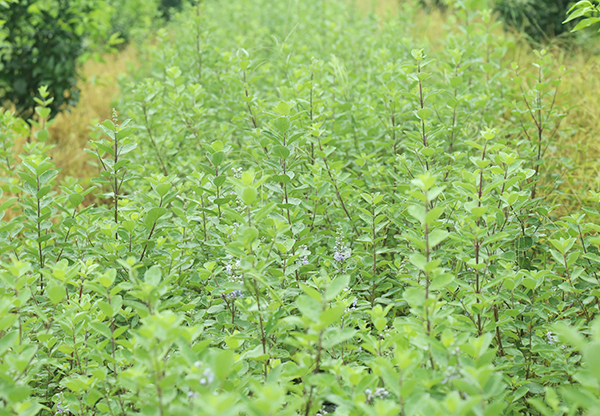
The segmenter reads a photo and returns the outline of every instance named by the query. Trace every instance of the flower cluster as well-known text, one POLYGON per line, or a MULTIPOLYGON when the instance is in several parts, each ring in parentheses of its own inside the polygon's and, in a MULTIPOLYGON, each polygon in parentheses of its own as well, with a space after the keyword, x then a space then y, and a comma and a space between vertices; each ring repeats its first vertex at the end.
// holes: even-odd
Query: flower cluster
POLYGON ((242 174, 243 169, 241 167, 237 168, 233 167, 231 169, 235 178, 240 179, 242 174))
POLYGON ((199 381, 201 385, 206 386, 213 383, 215 378, 214 374, 210 368, 206 368, 203 373, 202 377, 199 381))
MULTIPOLYGON (((214 382, 215 377, 213 371, 209 368, 205 368, 199 381, 200 385, 205 386, 206 386, 214 382)), ((193 364, 196 368, 201 369, 204 365, 201 361, 197 361, 193 364)), ((189 398, 189 393, 188 396, 189 398)))
POLYGON ((234 222, 231 227, 231 235, 233 235, 237 234, 238 229, 240 226, 241 225, 237 222, 234 222))
POLYGON ((379 333, 379 337, 381 341, 390 335, 390 328, 386 325, 383 330, 379 333))
POLYGON ((69 410, 69 409, 65 407, 64 408, 60 402, 58 402, 56 406, 57 407, 56 414, 62 414, 70 411, 69 410))
POLYGON ((385 388, 377 388, 374 394, 375 397, 380 399, 384 399, 388 397, 389 393, 385 388))
POLYGON ((241 290, 234 290, 226 295, 227 298, 230 299, 242 298, 243 296, 243 294, 241 290))
POLYGON ((62 405, 63 400, 62 394, 56 394, 55 397, 57 401, 56 404, 56 411, 55 415, 64 414, 68 413, 71 411, 67 407, 62 405))
POLYGON ((230 281, 234 283, 241 283, 243 279, 242 280, 242 276, 236 273, 241 266, 241 264, 240 260, 237 260, 231 259, 234 260, 229 263, 225 264, 225 269, 226 273, 230 276, 230 281))
POLYGON ((333 257, 336 262, 343 263, 351 257, 351 249, 343 243, 342 239, 339 235, 336 239, 336 243, 334 249, 334 253, 333 257))
POLYGON ((296 264, 301 265, 306 265, 310 264, 308 257, 311 253, 307 246, 302 244, 299 248, 299 257, 296 261, 296 264))
POLYGON ((384 388, 380 387, 375 390, 375 392, 374 392, 370 389, 365 389, 366 401, 370 404, 374 398, 383 399, 387 398, 389 396, 389 392, 384 388))

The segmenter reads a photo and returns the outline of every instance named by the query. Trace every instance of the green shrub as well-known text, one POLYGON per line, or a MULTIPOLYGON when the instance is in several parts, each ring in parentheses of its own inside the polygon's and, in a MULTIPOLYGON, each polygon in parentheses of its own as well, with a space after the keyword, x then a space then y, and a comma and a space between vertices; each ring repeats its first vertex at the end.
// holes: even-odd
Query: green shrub
POLYGON ((428 10, 430 10, 436 8, 443 10, 445 10, 448 4, 448 2, 444 0, 419 0, 418 3, 423 7, 428 10))
POLYGON ((77 30, 78 16, 67 2, 56 2, 50 9, 39 9, 33 0, 22 0, 4 5, 3 14, 4 24, 0 27, 6 36, 0 52, 0 101, 4 104, 13 103, 17 109, 18 115, 26 119, 32 117, 35 105, 34 96, 41 85, 50 85, 54 100, 50 106, 53 115, 59 112, 61 107, 74 104, 78 101, 77 78, 77 58, 83 53, 83 35, 77 30))
MULTIPOLYGON (((463 5, 440 51, 428 57, 422 41, 411 34, 416 8, 383 23, 348 8, 345 0, 290 2, 238 0, 187 5, 143 52, 143 65, 125 84, 119 107, 120 115, 99 125, 90 144, 99 173, 91 189, 69 181, 56 188, 53 162, 45 156, 45 117, 36 128, 39 140, 27 145, 20 161, 2 158, 7 196, 0 210, 12 208, 14 217, 0 222, 0 408, 5 414, 150 415, 347 415, 567 415, 599 412, 597 364, 600 284, 598 277, 598 226, 579 214, 556 219, 543 195, 552 191, 544 151, 555 138, 564 114, 556 93, 565 74, 546 51, 537 51, 535 66, 522 69, 505 58, 513 40, 494 33, 491 12, 463 5), (90 191, 107 204, 81 206, 90 191)), ((9 148, 18 131, 10 114, 2 114, 0 148, 9 148)), ((49 99, 42 89, 38 112, 45 116, 49 99)))
POLYGON ((537 41, 545 41, 556 36, 569 32, 573 26, 563 24, 568 8, 574 2, 571 0, 497 0, 495 9, 499 12, 506 24, 524 32, 528 36, 537 41))
POLYGON ((111 18, 111 33, 118 33, 120 38, 124 40, 120 47, 124 46, 132 41, 136 42, 143 41, 150 31, 158 25, 159 17, 158 0, 128 0, 126 1, 114 0, 107 2, 112 7, 111 18))
MULTIPOLYGON (((79 96, 77 86, 79 64, 94 55, 99 60, 101 52, 114 51, 114 46, 122 42, 117 33, 111 31, 111 18, 116 12, 108 2, 90 2, 86 0, 53 0, 41 2, 34 0, 12 0, 1 2, 0 39, 0 103, 5 107, 15 106, 18 116, 27 119, 33 116, 36 104, 34 100, 38 89, 45 84, 50 89, 53 100, 49 106, 52 118, 59 112, 77 103, 79 96)), ((138 16, 139 28, 145 20, 140 7, 138 16)), ((130 25, 135 27, 134 21, 129 21, 130 25)), ((123 5, 119 11, 127 8, 123 5)))
POLYGON ((183 3, 183 0, 160 0, 159 11, 162 15, 162 17, 168 21, 171 19, 171 16, 174 12, 181 11, 183 3))
POLYGON ((597 24, 600 20, 600 6, 597 1, 588 1, 586 0, 577 2, 569 11, 569 16, 564 23, 572 22, 576 19, 581 19, 573 29, 574 32, 597 24))
POLYGON ((546 42, 555 37, 570 31, 573 26, 569 24, 563 24, 568 8, 574 2, 570 0, 493 0, 495 1, 466 0, 451 1, 445 0, 419 0, 419 4, 427 9, 438 8, 444 10, 450 5, 460 8, 463 3, 488 3, 492 4, 495 11, 500 15, 506 26, 516 29, 522 32, 530 39, 536 42, 546 42))

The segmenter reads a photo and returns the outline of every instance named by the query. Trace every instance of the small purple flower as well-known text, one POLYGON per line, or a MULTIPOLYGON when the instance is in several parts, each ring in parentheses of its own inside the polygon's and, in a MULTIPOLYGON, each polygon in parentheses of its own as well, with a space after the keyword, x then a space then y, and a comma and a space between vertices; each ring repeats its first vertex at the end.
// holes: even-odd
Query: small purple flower
POLYGON ((215 377, 214 374, 211 369, 207 368, 208 369, 205 369, 199 382, 200 384, 205 386, 210 384, 214 381, 215 377))
POLYGON ((241 298, 243 297, 243 294, 241 290, 234 290, 226 295, 228 299, 232 299, 241 298))
POLYGON ((339 262, 343 262, 346 258, 344 254, 345 253, 339 252, 335 252, 334 255, 334 259, 339 262))
POLYGON ((241 178, 242 173, 243 169, 240 167, 241 168, 236 168, 232 167, 231 170, 233 171, 234 177, 238 179, 241 178))
POLYGON ((456 378, 460 377, 456 374, 453 374, 445 378, 442 382, 442 384, 446 384, 447 383, 451 380, 455 378, 456 378))
POLYGON ((69 411, 68 408, 62 406, 62 405, 59 401, 57 404, 57 409, 56 414, 62 414, 69 411))
POLYGON ((546 334, 547 339, 549 344, 554 344, 556 342, 556 338, 549 330, 546 334))
POLYGON ((336 243, 334 249, 334 253, 333 257, 336 262, 342 263, 351 257, 351 249, 347 246, 343 244, 341 237, 337 237, 336 239, 336 243))
POLYGON ((389 392, 384 388, 377 388, 374 394, 375 397, 382 399, 386 398, 389 394, 389 392))
POLYGON ((341 263, 345 261, 351 257, 351 250, 347 247, 345 246, 341 247, 337 247, 336 245, 336 249, 333 256, 334 260, 341 263))
POLYGON ((306 245, 302 245, 298 248, 299 252, 297 253, 299 257, 296 261, 296 265, 297 264, 301 266, 310 264, 308 257, 311 253, 307 246, 306 245))
POLYGON ((241 261, 232 259, 232 262, 225 265, 225 271, 229 276, 230 274, 230 281, 237 283, 243 280, 241 276, 236 274, 236 272, 241 266, 241 261))

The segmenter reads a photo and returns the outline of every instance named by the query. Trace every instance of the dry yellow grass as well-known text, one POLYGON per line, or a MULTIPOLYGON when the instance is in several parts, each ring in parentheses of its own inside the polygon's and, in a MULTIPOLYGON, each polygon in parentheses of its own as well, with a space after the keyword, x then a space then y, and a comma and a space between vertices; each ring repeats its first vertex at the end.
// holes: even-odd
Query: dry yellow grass
POLYGON ((557 158, 564 157, 572 160, 570 170, 561 172, 561 177, 565 181, 561 188, 565 195, 558 195, 554 197, 557 202, 563 204, 562 211, 568 213, 582 206, 591 206, 597 208, 599 200, 591 194, 600 191, 600 172, 597 162, 600 152, 600 143, 597 139, 600 133, 599 117, 600 113, 600 57, 580 53, 572 56, 563 57, 562 61, 565 66, 573 71, 565 78, 562 88, 566 94, 563 100, 569 106, 576 106, 569 111, 569 115, 563 123, 562 130, 568 133, 557 141, 551 155, 557 158))
POLYGON ((56 145, 52 152, 52 156, 56 165, 60 170, 60 177, 72 176, 77 178, 88 179, 97 172, 88 162, 90 156, 83 151, 89 140, 90 127, 97 122, 111 117, 112 111, 112 104, 119 92, 118 79, 119 75, 127 72, 128 66, 135 65, 136 59, 135 51, 131 46, 120 52, 103 56, 104 62, 88 61, 83 65, 82 72, 84 76, 79 84, 80 92, 79 104, 68 112, 64 112, 58 115, 49 130, 51 139, 56 145))

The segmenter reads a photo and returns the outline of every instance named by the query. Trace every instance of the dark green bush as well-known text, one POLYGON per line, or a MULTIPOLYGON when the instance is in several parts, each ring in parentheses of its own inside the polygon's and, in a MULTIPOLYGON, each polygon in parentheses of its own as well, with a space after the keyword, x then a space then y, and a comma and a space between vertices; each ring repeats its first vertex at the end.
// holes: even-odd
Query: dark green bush
POLYGON ((159 4, 159 0, 129 0, 125 1, 119 0, 109 0, 108 3, 111 7, 110 34, 118 34, 123 41, 122 46, 126 45, 132 41, 135 42, 144 38, 148 32, 160 23, 160 14, 158 8, 159 4))
MULTIPOLYGON (((514 28, 525 33, 527 37, 536 42, 546 41, 557 36, 568 32, 573 28, 572 24, 563 24, 568 8, 574 2, 571 0, 496 0, 493 5, 496 12, 500 15, 506 26, 514 28)), ((456 1, 448 0, 418 0, 418 2, 424 9, 429 10, 435 8, 446 10, 449 4, 459 8, 466 3, 476 3, 476 0, 460 0, 456 1)))
POLYGON ((171 18, 171 14, 174 12, 181 11, 183 3, 182 0, 161 0, 159 6, 159 10, 163 18, 165 18, 168 22, 171 18))
POLYGON ((447 5, 447 1, 441 0, 419 0, 418 3, 427 10, 438 8, 444 10, 446 9, 447 5))
POLYGON ((34 0, 22 0, 7 4, 3 11, 5 42, 0 48, 0 100, 4 105, 8 102, 15 104, 18 116, 26 119, 32 116, 36 104, 34 98, 39 86, 50 85, 50 91, 54 99, 50 107, 54 116, 65 105, 72 105, 78 101, 77 78, 77 59, 83 51, 83 35, 77 30, 78 17, 67 0, 54 1, 53 7, 46 10, 36 8, 34 0))
POLYGON ((496 9, 502 17, 506 24, 515 28, 523 31, 527 36, 536 41, 543 41, 568 32, 574 27, 569 24, 565 25, 562 23, 566 17, 566 13, 569 7, 574 2, 571 0, 498 0, 496 4, 496 9))

